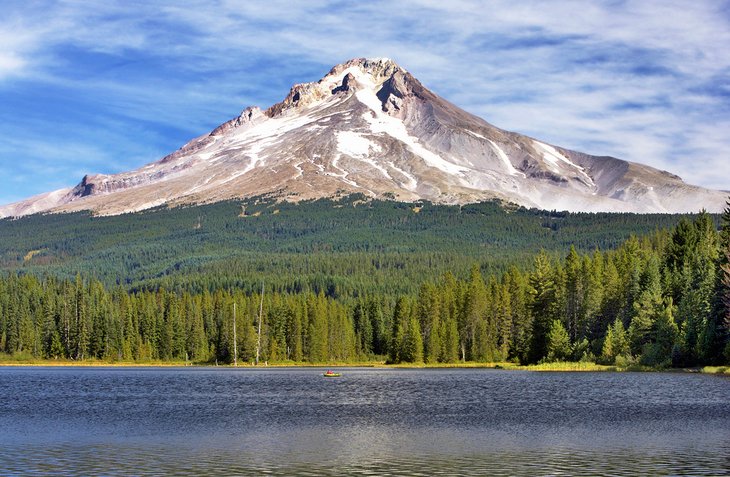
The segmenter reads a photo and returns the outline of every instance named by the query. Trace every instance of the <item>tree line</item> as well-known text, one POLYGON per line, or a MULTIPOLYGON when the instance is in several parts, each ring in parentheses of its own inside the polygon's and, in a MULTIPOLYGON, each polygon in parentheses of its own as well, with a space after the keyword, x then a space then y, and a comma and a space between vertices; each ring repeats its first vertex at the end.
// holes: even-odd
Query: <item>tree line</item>
POLYGON ((555 259, 566 252, 572 243, 579 252, 614 249, 631 235, 675 227, 682 216, 665 214, 580 213, 530 210, 493 202, 457 205, 372 200, 356 195, 335 200, 325 199, 290 204, 261 199, 152 210, 109 217, 93 217, 86 213, 35 215, 14 220, 0 219, 0 270, 73 279, 79 273, 86 279, 96 278, 109 288, 119 285, 130 291, 166 289, 177 293, 240 289, 254 294, 265 281, 268 291, 292 294, 314 292, 341 299, 371 295, 387 295, 391 300, 400 295, 415 295, 424 277, 434 279, 450 270, 461 278, 467 278, 471 264, 478 263, 483 275, 500 275, 515 264, 524 271, 530 267, 533 256, 542 248, 555 259))
POLYGON ((263 294, 263 313, 259 317, 260 293, 234 287, 194 292, 161 288, 131 291, 121 286, 110 287, 95 279, 78 275, 72 280, 45 275, 9 273, 0 279, 0 351, 48 359, 149 361, 156 360, 231 363, 236 352, 238 360, 252 362, 258 350, 263 362, 355 362, 368 361, 450 363, 461 361, 534 363, 544 361, 583 360, 622 365, 638 363, 654 366, 691 366, 730 363, 730 204, 718 230, 711 216, 703 212, 692 220, 683 217, 674 228, 641 238, 633 236, 614 250, 580 253, 573 246, 560 260, 543 251, 534 256, 531 267, 514 265, 502 273, 483 274, 477 265, 461 280, 449 271, 438 277, 426 277, 416 293, 394 295, 378 293, 341 297, 323 292, 269 290, 263 294))

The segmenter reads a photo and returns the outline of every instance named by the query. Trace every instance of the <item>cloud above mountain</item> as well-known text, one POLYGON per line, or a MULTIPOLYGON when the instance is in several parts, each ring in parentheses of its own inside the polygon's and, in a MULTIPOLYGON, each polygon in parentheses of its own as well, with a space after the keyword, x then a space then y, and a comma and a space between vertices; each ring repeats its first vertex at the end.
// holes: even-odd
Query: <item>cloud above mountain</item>
POLYGON ((501 127, 532 135, 569 148, 617 156, 675 172, 691 183, 730 190, 729 175, 717 173, 730 165, 730 51, 730 2, 616 1, 498 2, 453 1, 359 2, 313 1, 296 4, 272 0, 265 2, 110 2, 14 2, 4 5, 0 31, 0 204, 76 183, 85 172, 109 173, 127 170, 155 160, 255 103, 264 107, 283 99, 292 83, 316 80, 334 64, 356 56, 391 56, 439 95, 501 127))

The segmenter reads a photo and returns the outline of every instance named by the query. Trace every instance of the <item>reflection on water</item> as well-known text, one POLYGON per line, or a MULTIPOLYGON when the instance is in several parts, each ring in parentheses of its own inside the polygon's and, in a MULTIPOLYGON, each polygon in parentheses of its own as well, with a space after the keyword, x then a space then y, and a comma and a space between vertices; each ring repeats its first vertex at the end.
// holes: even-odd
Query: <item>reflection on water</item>
POLYGON ((533 373, 484 370, 456 370, 348 369, 340 379, 324 379, 318 369, 150 369, 0 368, 0 475, 107 475, 152 474, 201 475, 205 474, 366 475, 730 475, 730 380, 711 376, 649 373, 533 373))
POLYGON ((266 455, 253 455, 244 450, 237 452, 214 449, 193 449, 183 446, 172 449, 166 446, 156 446, 143 448, 94 446, 81 448, 77 446, 42 449, 29 449, 13 459, 3 450, 3 460, 7 459, 8 465, 3 466, 3 475, 27 475, 31 474, 54 475, 210 475, 264 475, 269 474, 292 475, 490 475, 498 476, 531 475, 727 475, 727 457, 715 454, 697 454, 692 457, 710 459, 703 462, 695 462, 672 453, 636 453, 629 451, 601 453, 561 449, 526 453, 518 452, 483 452, 478 454, 369 456, 358 462, 329 456, 304 458, 289 455, 268 459, 266 455))

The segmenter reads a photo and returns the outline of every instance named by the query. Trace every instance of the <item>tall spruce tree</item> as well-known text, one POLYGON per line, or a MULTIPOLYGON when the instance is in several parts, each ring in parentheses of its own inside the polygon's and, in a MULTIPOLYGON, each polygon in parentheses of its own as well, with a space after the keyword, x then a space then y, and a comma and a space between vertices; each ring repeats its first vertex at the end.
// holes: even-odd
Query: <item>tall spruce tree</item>
POLYGON ((546 253, 542 251, 535 257, 534 270, 530 275, 528 293, 529 293, 528 308, 532 317, 531 343, 528 361, 536 363, 547 355, 547 338, 552 322, 555 317, 557 287, 554 276, 554 272, 546 253))
POLYGON ((570 357, 572 350, 569 334, 560 320, 552 320, 547 336, 547 344, 546 342, 547 355, 544 359, 549 362, 565 361, 570 357))
POLYGON ((528 287, 525 276, 515 267, 511 267, 505 276, 505 280, 510 299, 511 311, 511 316, 510 347, 508 359, 524 363, 528 363, 532 337, 532 316, 528 307, 528 296, 527 291, 528 287))
POLYGON ((730 198, 726 204, 722 219, 722 224, 719 238, 720 246, 718 265, 717 281, 714 304, 713 317, 717 332, 717 342, 722 354, 718 353, 714 361, 719 364, 720 363, 730 364, 730 198))
POLYGON ((634 314, 629 327, 629 335, 631 350, 634 355, 639 356, 645 351, 645 346, 651 342, 651 331, 655 321, 659 315, 663 310, 663 304, 660 274, 658 260, 655 256, 650 256, 640 280, 641 288, 639 295, 634 303, 634 314))
POLYGON ((389 353, 389 362, 395 364, 409 360, 411 349, 408 347, 411 346, 409 329, 411 324, 412 312, 410 300, 406 297, 401 297, 397 299, 394 309, 392 322, 393 328, 391 336, 391 343, 389 353))
POLYGON ((625 329, 621 320, 617 318, 612 325, 609 326, 606 333, 602 348, 601 357, 601 361, 607 364, 615 364, 618 357, 628 357, 630 352, 629 345, 625 329))

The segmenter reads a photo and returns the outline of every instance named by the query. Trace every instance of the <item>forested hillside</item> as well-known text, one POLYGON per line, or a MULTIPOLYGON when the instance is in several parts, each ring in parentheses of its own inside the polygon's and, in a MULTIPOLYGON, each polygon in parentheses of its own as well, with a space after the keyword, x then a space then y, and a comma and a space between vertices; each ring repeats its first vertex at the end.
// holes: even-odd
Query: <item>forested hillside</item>
POLYGON ((365 201, 363 197, 351 196, 338 201, 320 200, 296 204, 257 200, 172 209, 163 208, 142 213, 108 217, 93 217, 83 214, 38 215, 16 220, 0 220, 0 269, 72 279, 79 273, 86 278, 94 277, 108 287, 120 285, 129 290, 155 290, 161 287, 171 291, 196 293, 233 288, 249 293, 259 290, 262 280, 270 290, 286 293, 313 292, 339 298, 375 294, 391 296, 416 293, 423 278, 451 271, 459 278, 466 278, 472 265, 477 264, 483 274, 499 274, 514 266, 525 271, 538 251, 545 250, 553 259, 564 255, 573 244, 578 251, 611 250, 633 235, 645 235, 677 225, 681 215, 577 214, 506 208, 491 202, 458 207, 423 203, 411 204, 387 201, 365 201))
MULTIPOLYGON (((32 248, 47 243, 47 250, 27 259, 26 263, 45 257, 45 270, 62 276, 9 272, 0 282, 0 348, 6 353, 52 358, 125 360, 186 359, 199 362, 231 362, 234 348, 234 303, 236 310, 236 348, 242 361, 252 361, 256 352, 260 280, 265 277, 260 351, 262 360, 323 363, 386 359, 391 362, 521 361, 594 360, 606 363, 686 366, 727 363, 730 357, 728 342, 730 299, 730 209, 724 213, 721 231, 708 213, 689 218, 638 216, 645 221, 673 220, 676 225, 640 238, 631 237, 612 248, 613 241, 630 229, 631 216, 578 216, 518 210, 505 213, 492 203, 448 210, 426 204, 417 213, 412 206, 392 203, 338 204, 326 202, 296 206, 282 204, 275 215, 270 204, 246 210, 251 216, 239 217, 240 204, 212 205, 198 228, 199 209, 153 212, 147 215, 99 219, 77 216, 75 225, 62 222, 59 217, 25 219, 41 225, 32 248), (129 253, 135 256, 123 268, 169 245, 165 257, 176 264, 197 236, 199 250, 232 250, 237 239, 253 255, 262 252, 267 259, 216 255, 215 259, 188 269, 180 265, 180 279, 171 269, 156 278, 110 285, 108 279, 120 270, 116 255, 103 245, 138 235, 139 240, 129 253), (384 257, 403 257, 398 273, 370 276, 379 253, 384 257), (341 282, 319 284, 288 269, 287 259, 324 277, 340 277, 341 282), (74 269, 70 266, 99 266, 96 280, 88 272, 67 280, 62 274, 74 269), (95 235, 69 234, 80 224, 96 228, 95 235), (301 217, 298 207, 315 207, 320 216, 301 217), (54 239, 51 221, 67 240, 54 239), (133 219, 138 221, 133 232, 123 230, 133 219), (234 273, 230 264, 252 267, 234 273), (374 211, 368 222, 361 211, 374 211), (291 253, 277 262, 280 251, 291 253)), ((23 254, 21 234, 4 234, 28 226, 20 221, 3 223, 4 261, 23 270, 22 259, 8 250, 23 254)), ((28 270, 44 270, 37 264, 28 270)))

